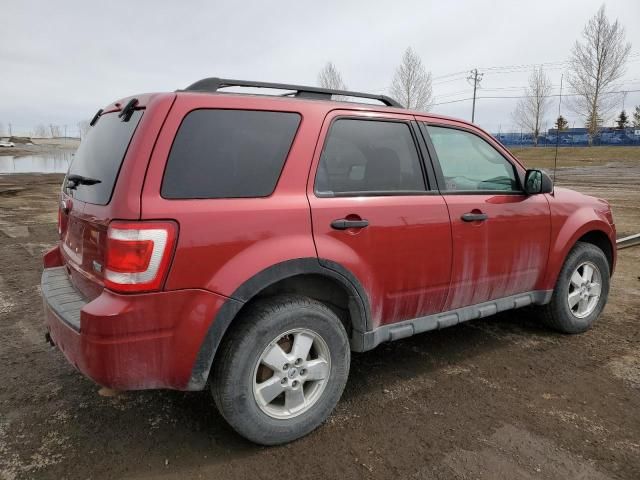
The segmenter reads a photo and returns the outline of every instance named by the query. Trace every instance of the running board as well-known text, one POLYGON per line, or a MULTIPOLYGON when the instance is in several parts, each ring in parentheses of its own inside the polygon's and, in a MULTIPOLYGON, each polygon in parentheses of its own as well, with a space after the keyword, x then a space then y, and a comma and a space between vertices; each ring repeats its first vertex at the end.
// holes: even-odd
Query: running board
POLYGON ((631 235, 617 240, 616 245, 618 250, 628 248, 634 246, 640 245, 640 232, 639 234, 631 235))
POLYGON ((371 350, 381 343, 409 337, 416 334, 448 327, 471 320, 486 317, 500 312, 518 308, 533 304, 540 305, 548 303, 551 299, 553 290, 546 291, 542 290, 518 294, 507 297, 449 311, 387 325, 383 325, 369 332, 362 332, 354 331, 352 336, 351 349, 357 352, 371 350))

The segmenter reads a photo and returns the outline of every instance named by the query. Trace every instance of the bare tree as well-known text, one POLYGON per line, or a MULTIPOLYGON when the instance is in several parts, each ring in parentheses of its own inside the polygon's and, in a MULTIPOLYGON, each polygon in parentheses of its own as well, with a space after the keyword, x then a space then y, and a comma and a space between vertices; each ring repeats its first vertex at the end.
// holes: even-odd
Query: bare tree
POLYGON ((34 137, 39 138, 43 138, 47 136, 47 131, 45 125, 41 124, 39 124, 35 127, 34 132, 34 137))
POLYGON ((0 136, 4 136, 5 134, 5 128, 3 123, 1 121, 0 124, 0 136))
POLYGON ((77 125, 80 139, 83 140, 86 135, 90 127, 90 122, 86 120, 83 120, 77 123, 77 125))
POLYGON ((58 125, 56 125, 50 124, 49 127, 52 139, 53 138, 60 137, 61 135, 61 127, 58 125))
POLYGON ((318 85, 323 88, 331 89, 336 90, 345 90, 348 88, 344 82, 340 73, 332 62, 327 62, 323 68, 320 71, 318 75, 318 85))
POLYGON ((583 42, 576 41, 571 53, 570 64, 571 72, 568 78, 569 83, 577 95, 570 104, 571 108, 585 119, 588 130, 590 144, 601 126, 603 119, 615 105, 616 99, 612 92, 613 83, 624 75, 626 63, 631 49, 631 44, 625 41, 624 29, 617 21, 610 23, 605 13, 604 3, 594 17, 590 19, 583 31, 583 42))
POLYGON ((390 89, 390 95, 407 108, 425 111, 429 111, 433 103, 432 90, 432 78, 431 73, 426 71, 419 56, 409 47, 404 53, 401 64, 396 70, 390 89))
POLYGON ((542 122, 548 110, 549 104, 549 98, 552 88, 552 83, 544 72, 542 67, 534 68, 528 80, 528 86, 525 88, 523 98, 519 99, 515 110, 513 116, 514 121, 524 130, 530 132, 533 136, 534 145, 537 145, 538 137, 541 132, 542 122))

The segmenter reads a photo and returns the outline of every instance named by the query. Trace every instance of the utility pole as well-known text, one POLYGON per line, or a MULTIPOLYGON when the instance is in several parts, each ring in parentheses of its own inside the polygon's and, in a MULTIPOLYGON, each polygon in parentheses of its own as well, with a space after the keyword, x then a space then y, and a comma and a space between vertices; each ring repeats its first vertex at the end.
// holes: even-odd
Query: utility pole
POLYGON ((471 121, 473 124, 475 117, 475 113, 476 95, 477 89, 484 74, 478 72, 477 67, 475 69, 471 70, 470 75, 467 79, 468 81, 473 82, 473 98, 472 113, 472 117, 471 121))
POLYGON ((9 137, 13 136, 12 135, 12 124, 10 123, 8 123, 9 131, 9 137))

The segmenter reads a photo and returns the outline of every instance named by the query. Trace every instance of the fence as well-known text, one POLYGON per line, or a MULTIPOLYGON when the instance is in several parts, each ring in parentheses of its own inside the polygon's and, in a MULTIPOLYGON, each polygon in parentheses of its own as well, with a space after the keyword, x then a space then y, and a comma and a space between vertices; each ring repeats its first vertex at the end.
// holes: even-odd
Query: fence
MULTIPOLYGON (((589 138, 586 129, 570 129, 562 130, 558 133, 555 129, 548 130, 547 133, 539 136, 537 146, 555 146, 556 142, 560 146, 585 146, 589 144, 589 138)), ((593 139, 592 145, 623 146, 640 146, 640 128, 615 129, 604 128, 593 139)), ((502 143, 511 146, 534 146, 534 135, 521 132, 509 132, 505 133, 492 134, 502 143)))

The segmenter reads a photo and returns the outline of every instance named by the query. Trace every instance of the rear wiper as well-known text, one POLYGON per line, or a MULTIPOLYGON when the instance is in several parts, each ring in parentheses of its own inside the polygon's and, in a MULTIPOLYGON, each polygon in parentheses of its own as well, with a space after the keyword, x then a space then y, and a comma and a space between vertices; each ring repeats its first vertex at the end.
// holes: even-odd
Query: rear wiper
POLYGON ((68 174, 67 177, 66 188, 72 190, 76 189, 78 185, 92 185, 96 184, 101 183, 101 180, 91 178, 80 175, 74 174, 68 174))
POLYGON ((103 112, 103 109, 99 109, 96 113, 88 125, 93 126, 96 124, 100 117, 103 112))
POLYGON ((122 109, 118 116, 124 122, 128 122, 133 114, 139 102, 137 98, 132 98, 122 109))

